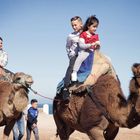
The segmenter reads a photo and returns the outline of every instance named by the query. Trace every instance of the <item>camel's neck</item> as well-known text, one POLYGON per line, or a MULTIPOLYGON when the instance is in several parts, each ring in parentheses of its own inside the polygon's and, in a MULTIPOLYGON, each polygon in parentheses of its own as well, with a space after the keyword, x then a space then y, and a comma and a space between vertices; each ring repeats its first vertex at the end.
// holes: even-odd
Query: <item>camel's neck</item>
POLYGON ((18 90, 14 90, 14 94, 15 94, 13 102, 17 111, 22 112, 28 104, 28 90, 24 88, 19 88, 18 90))
POLYGON ((128 102, 134 104, 135 105, 139 96, 139 89, 134 78, 132 78, 132 81, 131 79, 129 87, 130 93, 130 94, 128 98, 128 102))
POLYGON ((126 122, 128 127, 131 128, 132 128, 139 124, 140 122, 140 102, 139 104, 140 100, 139 93, 139 88, 137 87, 135 79, 133 78, 130 82, 130 87, 129 85, 130 93, 130 94, 128 98, 128 106, 132 107, 131 108, 129 114, 127 118, 127 122, 126 122))
POLYGON ((121 95, 118 95, 119 100, 119 104, 117 105, 120 105, 116 108, 116 112, 114 117, 118 124, 123 127, 127 127, 131 128, 137 125, 139 122, 138 112, 140 112, 140 104, 139 102, 140 98, 138 92, 138 88, 136 86, 135 81, 133 78, 130 82, 130 86, 129 88, 130 90, 130 94, 127 100, 121 95))

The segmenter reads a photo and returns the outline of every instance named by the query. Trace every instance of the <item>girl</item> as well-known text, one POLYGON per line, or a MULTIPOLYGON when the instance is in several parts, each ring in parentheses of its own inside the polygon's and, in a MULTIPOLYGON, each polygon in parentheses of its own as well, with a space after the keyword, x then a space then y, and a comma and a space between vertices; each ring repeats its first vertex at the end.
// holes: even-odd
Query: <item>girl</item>
POLYGON ((97 34, 95 34, 97 28, 99 24, 99 20, 94 16, 90 16, 87 20, 83 28, 83 32, 80 34, 79 43, 80 50, 78 54, 78 56, 76 60, 73 68, 73 72, 71 76, 71 80, 73 81, 77 81, 77 73, 80 68, 80 67, 82 63, 89 55, 89 53, 94 52, 94 48, 95 49, 99 48, 100 44, 99 39, 97 34))

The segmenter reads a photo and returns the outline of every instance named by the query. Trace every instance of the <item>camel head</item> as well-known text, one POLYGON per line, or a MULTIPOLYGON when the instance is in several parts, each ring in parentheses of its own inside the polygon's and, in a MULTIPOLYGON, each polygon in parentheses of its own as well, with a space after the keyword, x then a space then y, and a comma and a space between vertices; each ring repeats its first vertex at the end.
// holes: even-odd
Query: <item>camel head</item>
POLYGON ((140 97, 140 63, 135 63, 134 65, 133 63, 132 70, 133 74, 133 78, 131 79, 129 87, 131 95, 132 94, 134 94, 138 96, 139 95, 140 97))
POLYGON ((136 78, 137 86, 139 86, 140 88, 140 63, 136 63, 132 66, 132 70, 135 80, 136 78))
POLYGON ((13 83, 17 83, 16 84, 24 86, 28 88, 29 87, 33 84, 33 81, 32 76, 26 74, 22 72, 20 72, 16 73, 13 77, 13 81, 12 79, 13 83))
POLYGON ((135 108, 139 115, 140 115, 140 63, 135 63, 134 65, 133 63, 132 70, 133 74, 133 78, 131 79, 129 87, 130 91, 130 96, 131 98, 129 99, 132 99, 132 102, 135 106, 135 108))

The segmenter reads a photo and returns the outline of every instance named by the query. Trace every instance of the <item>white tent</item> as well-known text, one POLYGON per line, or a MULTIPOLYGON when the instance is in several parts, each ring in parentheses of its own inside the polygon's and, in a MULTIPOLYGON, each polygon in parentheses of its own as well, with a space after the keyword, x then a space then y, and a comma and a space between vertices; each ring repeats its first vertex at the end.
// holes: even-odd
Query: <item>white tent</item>
POLYGON ((49 112, 49 105, 48 104, 44 104, 43 107, 43 112, 47 114, 48 116, 49 112))

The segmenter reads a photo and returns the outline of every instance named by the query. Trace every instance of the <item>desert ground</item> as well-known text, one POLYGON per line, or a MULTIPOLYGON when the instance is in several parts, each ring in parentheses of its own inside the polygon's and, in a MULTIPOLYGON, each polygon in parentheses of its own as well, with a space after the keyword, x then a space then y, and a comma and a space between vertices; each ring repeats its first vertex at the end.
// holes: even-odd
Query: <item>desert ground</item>
MULTIPOLYGON (((59 138, 56 138, 55 133, 56 135, 56 127, 54 122, 53 117, 52 115, 46 115, 45 113, 41 112, 40 112, 38 120, 38 124, 39 130, 40 140, 59 140, 59 138)), ((117 136, 115 140, 140 140, 140 126, 138 126, 130 130, 128 129, 121 128, 118 135, 117 136)), ((88 140, 88 138, 86 134, 81 133, 77 131, 76 131, 71 135, 70 140, 88 140)), ((2 128, 1 126, 0 131, 0 140, 2 139, 3 126, 2 128)), ((11 132, 9 140, 13 140, 12 138, 12 134, 11 132)), ((24 140, 26 140, 26 132, 25 135, 23 139, 24 140)), ((34 140, 33 133, 32 136, 31 140, 34 140)))

